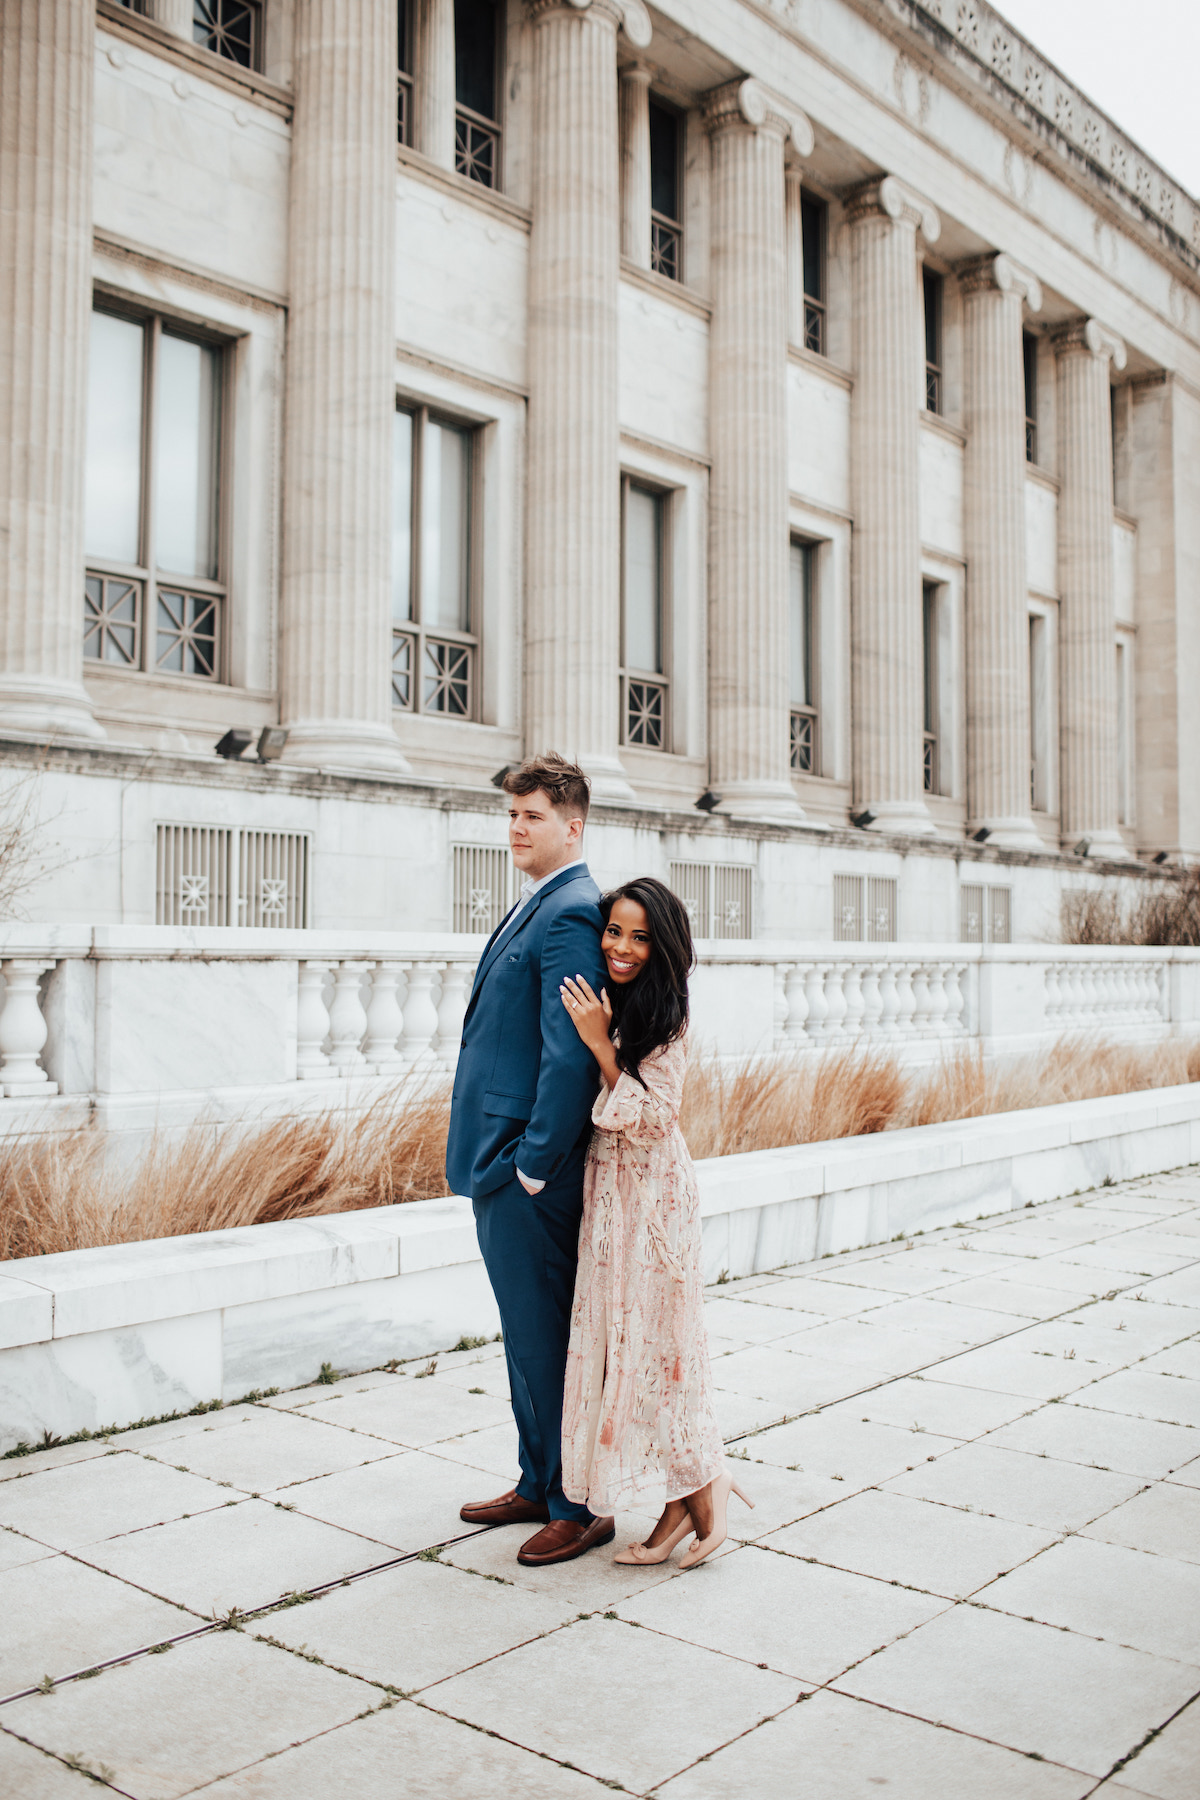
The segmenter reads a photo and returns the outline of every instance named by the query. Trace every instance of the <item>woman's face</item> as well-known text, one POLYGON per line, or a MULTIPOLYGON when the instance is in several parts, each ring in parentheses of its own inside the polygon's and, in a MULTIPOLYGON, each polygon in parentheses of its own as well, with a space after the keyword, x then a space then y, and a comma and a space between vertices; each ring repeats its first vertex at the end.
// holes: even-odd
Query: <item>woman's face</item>
POLYGON ((653 947, 646 910, 638 903, 626 897, 615 901, 602 935, 602 948, 610 980, 617 985, 625 985, 636 979, 651 956, 653 947))

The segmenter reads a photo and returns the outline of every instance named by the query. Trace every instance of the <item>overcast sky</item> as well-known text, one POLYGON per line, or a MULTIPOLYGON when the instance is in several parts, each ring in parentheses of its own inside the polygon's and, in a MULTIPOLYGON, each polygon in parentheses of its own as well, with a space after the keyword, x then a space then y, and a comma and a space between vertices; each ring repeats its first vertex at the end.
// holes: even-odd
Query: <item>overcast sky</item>
POLYGON ((1200 65, 1200 0, 1044 0, 992 0, 1002 14, 1193 195, 1200 197, 1200 110, 1195 82, 1200 65))

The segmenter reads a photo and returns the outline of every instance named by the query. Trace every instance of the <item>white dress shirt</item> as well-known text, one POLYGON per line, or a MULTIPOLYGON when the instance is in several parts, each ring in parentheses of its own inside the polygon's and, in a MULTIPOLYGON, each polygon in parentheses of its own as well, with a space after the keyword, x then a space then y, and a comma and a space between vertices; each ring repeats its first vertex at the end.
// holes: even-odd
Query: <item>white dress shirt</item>
MULTIPOLYGON (((525 904, 547 885, 566 870, 586 866, 586 859, 581 857, 558 867, 542 878, 526 884, 518 900, 516 908, 509 921, 510 927, 514 925, 525 904)), ((528 1177, 517 1166, 516 1174, 529 1193, 534 1194, 542 1191, 546 1181, 528 1177)))

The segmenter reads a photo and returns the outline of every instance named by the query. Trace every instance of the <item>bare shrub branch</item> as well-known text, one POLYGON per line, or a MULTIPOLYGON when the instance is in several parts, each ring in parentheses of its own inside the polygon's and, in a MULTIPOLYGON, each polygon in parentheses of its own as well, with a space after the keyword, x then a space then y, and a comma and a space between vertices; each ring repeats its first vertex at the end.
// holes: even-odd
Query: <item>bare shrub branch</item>
POLYGON ((1130 896, 1113 886, 1066 892, 1062 899, 1062 942, 1083 945, 1137 945, 1151 947, 1200 946, 1200 867, 1183 870, 1130 896))

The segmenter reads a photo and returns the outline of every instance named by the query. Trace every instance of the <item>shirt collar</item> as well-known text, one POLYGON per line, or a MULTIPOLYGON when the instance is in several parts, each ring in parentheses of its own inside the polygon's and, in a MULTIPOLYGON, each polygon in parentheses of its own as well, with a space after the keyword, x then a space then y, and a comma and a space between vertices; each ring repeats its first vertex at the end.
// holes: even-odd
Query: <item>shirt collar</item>
POLYGON ((568 870, 579 868, 586 866, 586 859, 581 857, 554 870, 549 874, 536 881, 527 883, 523 889, 519 898, 520 902, 524 903, 533 897, 550 882, 556 879, 568 870))

